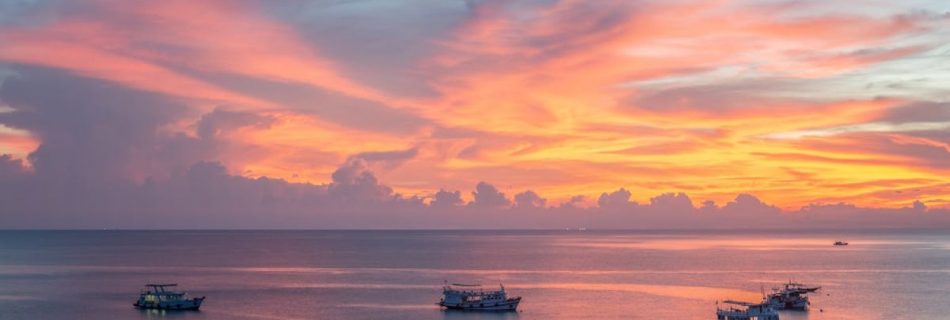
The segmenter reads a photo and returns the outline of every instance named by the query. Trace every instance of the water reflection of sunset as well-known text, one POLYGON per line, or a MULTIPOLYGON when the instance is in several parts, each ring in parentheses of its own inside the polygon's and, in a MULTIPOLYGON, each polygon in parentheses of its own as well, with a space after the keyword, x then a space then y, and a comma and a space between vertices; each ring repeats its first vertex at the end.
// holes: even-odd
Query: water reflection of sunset
POLYGON ((559 242, 558 245, 611 249, 638 249, 661 250, 691 250, 716 249, 749 250, 870 250, 869 245, 879 249, 883 246, 891 246, 905 244, 933 244, 928 242, 922 242, 895 240, 865 240, 851 241, 851 246, 844 248, 831 246, 833 241, 826 238, 795 238, 791 239, 760 237, 741 238, 718 239, 714 238, 679 239, 653 239, 626 241, 622 239, 599 239, 568 241, 559 242))

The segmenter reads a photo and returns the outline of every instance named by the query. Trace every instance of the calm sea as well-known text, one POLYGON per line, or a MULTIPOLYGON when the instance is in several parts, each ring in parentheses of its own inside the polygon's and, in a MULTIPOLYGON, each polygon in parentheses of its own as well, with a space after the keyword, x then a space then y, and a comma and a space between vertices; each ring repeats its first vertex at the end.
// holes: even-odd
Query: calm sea
POLYGON ((715 319, 716 300, 731 299, 758 300, 762 291, 790 280, 822 286, 820 293, 812 296, 811 312, 782 312, 781 319, 950 319, 950 232, 743 232, 543 231, 0 231, 0 319, 535 319, 715 319), (495 314, 440 311, 436 306, 442 282, 475 282, 494 287, 503 282, 510 295, 524 296, 520 312, 495 314), (146 312, 131 307, 143 283, 174 281, 193 295, 208 296, 200 312, 146 312), (848 247, 833 247, 833 240, 849 240, 848 247))

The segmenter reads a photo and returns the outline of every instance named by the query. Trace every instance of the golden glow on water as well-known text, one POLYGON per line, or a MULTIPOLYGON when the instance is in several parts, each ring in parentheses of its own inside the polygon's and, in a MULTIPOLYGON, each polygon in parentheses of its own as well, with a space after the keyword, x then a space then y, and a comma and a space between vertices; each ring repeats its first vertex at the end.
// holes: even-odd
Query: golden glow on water
MULTIPOLYGON (((519 289, 549 289, 587 291, 601 291, 639 293, 661 296, 712 301, 725 298, 746 299, 761 299, 761 293, 735 289, 710 287, 667 285, 658 285, 627 283, 521 283, 514 282, 503 284, 511 293, 519 289)), ((312 284, 292 284, 286 286, 292 288, 322 288, 345 289, 431 289, 433 285, 396 284, 338 283, 316 283, 312 284)))
POLYGON ((249 231, 19 232, 0 232, 0 254, 8 257, 0 266, 0 308, 10 303, 37 316, 30 319, 90 318, 160 317, 160 313, 144 313, 130 307, 144 278, 187 284, 189 295, 209 297, 199 314, 210 318, 255 319, 360 318, 470 318, 462 314, 440 311, 437 306, 443 281, 481 284, 490 289, 503 284, 509 296, 522 296, 520 312, 509 315, 522 319, 627 319, 648 311, 657 318, 712 318, 717 301, 728 299, 758 302, 762 292, 790 281, 823 287, 811 300, 812 312, 782 314, 782 319, 864 319, 897 318, 912 311, 928 319, 942 315, 941 297, 932 291, 947 285, 947 236, 940 233, 845 234, 837 231, 824 234, 777 233, 735 236, 730 232, 715 233, 653 232, 562 233, 554 231, 249 231), (820 240, 839 236, 852 244, 847 248, 824 249, 831 244, 820 240), (37 276, 71 283, 96 283, 92 286, 60 285, 56 282, 36 282, 37 276), (576 244, 651 244, 644 246, 577 246, 576 244), (154 254, 159 251, 188 246, 173 256, 154 254), (766 244, 771 250, 749 249, 741 243, 766 244), (71 303, 78 296, 89 297, 81 307, 71 303))
POLYGON ((566 242, 561 245, 598 248, 617 249, 639 249, 662 250, 698 250, 715 248, 720 249, 753 250, 792 250, 841 249, 835 247, 826 239, 761 239, 738 239, 661 239, 632 242, 617 241, 601 242, 566 242))
POLYGON ((628 240, 621 237, 593 240, 565 240, 557 242, 558 245, 607 249, 636 249, 659 250, 697 250, 716 249, 739 250, 805 250, 810 251, 839 250, 868 250, 869 246, 929 245, 933 245, 937 248, 946 248, 946 243, 933 243, 912 241, 863 239, 849 240, 849 246, 833 246, 835 240, 824 238, 773 238, 751 237, 722 238, 680 239, 675 238, 669 239, 646 239, 628 240))
POLYGON ((761 293, 735 289, 709 287, 665 285, 631 284, 623 284, 611 283, 607 284, 595 283, 546 283, 542 284, 512 284, 505 287, 518 288, 541 289, 575 290, 584 291, 603 291, 626 292, 642 293, 660 296, 691 299, 710 301, 726 299, 733 299, 755 301, 761 298, 761 293))

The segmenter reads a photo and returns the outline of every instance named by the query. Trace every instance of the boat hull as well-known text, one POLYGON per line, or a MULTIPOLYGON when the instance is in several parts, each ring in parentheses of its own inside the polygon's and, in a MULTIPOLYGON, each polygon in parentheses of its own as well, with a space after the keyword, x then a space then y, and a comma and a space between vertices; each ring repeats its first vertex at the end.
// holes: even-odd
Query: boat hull
POLYGON ((516 311, 521 299, 517 298, 499 302, 481 303, 470 303, 448 304, 441 302, 438 305, 448 310, 475 311, 516 311))
POLYGON ((717 320, 779 320, 779 313, 767 303, 752 304, 750 303, 731 301, 726 300, 727 306, 725 309, 717 307, 717 320))
POLYGON ((721 314, 716 316, 718 320, 779 320, 779 316, 777 314, 761 315, 723 315, 721 314))
POLYGON ((137 302, 132 305, 139 309, 164 310, 199 310, 204 298, 197 298, 193 299, 178 301, 171 301, 155 303, 149 303, 137 302))
POLYGON ((808 307, 808 302, 804 300, 799 300, 795 301, 784 301, 786 302, 778 301, 772 302, 771 305, 774 309, 779 310, 787 310, 802 311, 806 311, 808 307))

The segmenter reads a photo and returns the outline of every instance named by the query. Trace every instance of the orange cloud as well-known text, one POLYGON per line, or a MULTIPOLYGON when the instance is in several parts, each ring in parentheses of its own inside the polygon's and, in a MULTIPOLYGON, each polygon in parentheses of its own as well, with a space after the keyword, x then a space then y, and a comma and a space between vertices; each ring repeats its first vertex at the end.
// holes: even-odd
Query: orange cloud
POLYGON ((267 105, 258 100, 225 90, 213 85, 180 74, 150 62, 111 52, 106 48, 94 46, 98 42, 103 45, 112 41, 96 40, 103 28, 94 25, 67 22, 42 30, 0 30, 0 60, 11 62, 66 69, 91 77, 118 82, 134 88, 207 101, 226 102, 244 105, 267 105))
MULTIPOLYGON (((236 173, 251 177, 274 176, 297 182, 326 182, 331 173, 355 153, 415 149, 412 159, 378 169, 378 177, 401 193, 425 195, 441 188, 463 190, 482 180, 494 181, 505 194, 532 189, 555 203, 580 195, 592 196, 625 186, 639 202, 656 193, 688 190, 696 200, 731 201, 737 193, 751 192, 786 209, 820 200, 846 201, 864 205, 904 206, 917 195, 937 202, 947 180, 932 177, 947 170, 937 158, 948 148, 944 138, 899 133, 810 137, 792 134, 875 122, 890 110, 923 97, 912 95, 873 98, 875 91, 841 87, 840 79, 860 70, 868 85, 893 80, 888 73, 872 69, 877 65, 913 59, 946 42, 923 19, 896 11, 888 18, 816 10, 796 4, 753 5, 724 1, 647 2, 643 3, 560 1, 550 4, 486 1, 466 6, 449 32, 417 41, 433 47, 419 54, 414 64, 391 66, 397 75, 379 75, 423 83, 436 92, 419 98, 381 89, 355 79, 358 60, 333 55, 302 35, 294 20, 266 10, 274 3, 170 1, 141 3, 98 1, 84 3, 89 9, 66 13, 44 24, 0 27, 0 61, 61 69, 128 87, 176 97, 197 108, 251 109, 276 120, 270 126, 244 128, 218 137, 234 145, 216 155, 236 173), (911 189, 918 187, 933 191, 927 194, 883 195, 887 188, 911 189), (413 122, 404 130, 373 130, 372 126, 401 126, 400 121, 413 122), (362 127, 346 120, 375 120, 362 127)), ((0 153, 26 154, 42 142, 1 136, 0 153)), ((196 111, 166 130, 195 137, 196 111)), ((324 32, 356 32, 343 25, 324 32)), ((372 57, 386 61, 385 51, 372 57)))

